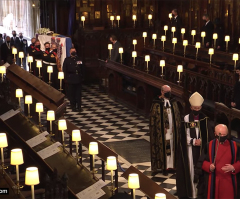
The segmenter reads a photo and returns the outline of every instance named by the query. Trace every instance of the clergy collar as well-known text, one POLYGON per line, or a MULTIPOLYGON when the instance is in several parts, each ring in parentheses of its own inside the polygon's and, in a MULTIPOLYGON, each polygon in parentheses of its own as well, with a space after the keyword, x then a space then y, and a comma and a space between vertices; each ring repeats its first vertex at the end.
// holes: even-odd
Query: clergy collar
POLYGON ((171 107, 171 105, 169 99, 163 98, 164 100, 164 107, 171 107))

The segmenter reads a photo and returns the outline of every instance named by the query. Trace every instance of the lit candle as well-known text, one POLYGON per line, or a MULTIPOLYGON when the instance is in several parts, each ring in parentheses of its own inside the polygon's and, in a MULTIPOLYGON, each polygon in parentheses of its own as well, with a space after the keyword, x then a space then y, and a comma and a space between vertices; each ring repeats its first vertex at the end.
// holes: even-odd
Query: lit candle
POLYGON ((37 62, 36 65, 37 68, 39 68, 39 78, 41 78, 41 70, 40 70, 42 66, 42 61, 38 60, 35 62, 37 62))
POLYGON ((112 44, 108 44, 109 56, 110 61, 111 59, 111 51, 113 48, 112 44))
POLYGON ((137 52, 136 51, 132 51, 133 63, 133 68, 135 65, 135 59, 137 56, 137 52))
POLYGON ((121 60, 120 61, 122 65, 123 60, 122 62, 122 57, 123 49, 124 48, 120 47, 119 50, 121 60))
POLYGON ((2 80, 3 83, 3 81, 4 74, 6 74, 6 66, 0 66, 0 72, 2 80))
POLYGON ((28 56, 28 63, 30 64, 29 69, 30 74, 32 72, 31 68, 31 64, 33 61, 33 56, 28 56))
POLYGON ((198 54, 198 50, 201 46, 201 43, 200 42, 196 42, 195 48, 197 49, 196 52, 196 61, 197 59, 198 54))
POLYGON ((136 15, 132 15, 132 18, 134 22, 134 29, 135 27, 135 23, 137 19, 137 16, 136 15))
POLYGON ((118 22, 118 29, 119 27, 120 16, 118 16, 120 15, 116 16, 116 18, 118 22))
POLYGON ((135 47, 137 43, 137 40, 135 39, 133 39, 134 50, 135 52, 135 47))
POLYGON ((162 79, 164 75, 163 72, 163 67, 165 67, 165 60, 160 60, 161 74, 162 79))
POLYGON ((230 36, 228 35, 225 36, 226 48, 226 52, 228 52, 228 43, 230 40, 230 36))
POLYGON ((219 34, 215 33, 213 34, 214 46, 215 50, 216 48, 216 40, 218 39, 218 35, 219 34))
POLYGON ((19 57, 21 60, 21 67, 23 67, 22 60, 24 57, 24 53, 23 52, 19 52, 19 57))
POLYGON ((196 34, 196 30, 192 30, 191 32, 192 38, 192 45, 194 45, 194 37, 196 34))
POLYGON ((210 65, 211 67, 212 60, 212 56, 214 53, 214 49, 213 48, 209 48, 208 54, 210 55, 210 65))
POLYGON ((152 14, 149 14, 148 16, 149 24, 149 28, 151 26, 152 14))
POLYGON ((155 48, 155 41, 157 38, 157 34, 152 34, 153 44, 153 48, 155 48))
POLYGON ((150 55, 145 55, 145 60, 147 64, 147 71, 146 69, 147 73, 149 72, 148 67, 148 63, 150 60, 150 55))
POLYGON ((204 46, 204 39, 206 36, 206 32, 202 31, 201 33, 202 41, 202 46, 204 46))
POLYGON ((188 40, 184 40, 183 42, 184 50, 184 56, 185 58, 186 51, 186 47, 188 44, 188 40))
POLYGON ((144 48, 145 46, 145 39, 147 36, 147 32, 143 32, 144 44, 144 48))
POLYGON ((233 59, 235 63, 234 64, 234 71, 236 71, 236 63, 239 59, 239 55, 236 53, 233 54, 233 59))
POLYGON ((168 26, 166 24, 164 27, 165 34, 166 36, 166 31, 168 30, 168 26))
POLYGON ((85 16, 81 16, 81 20, 83 24, 83 28, 84 28, 85 16))
POLYGON ((182 38, 184 41, 185 28, 182 28, 181 30, 182 38))
POLYGON ((181 81, 181 72, 183 72, 183 66, 182 65, 178 65, 177 70, 178 73, 179 71, 179 79, 178 83, 180 84, 181 83, 180 79, 181 81))
POLYGON ((172 13, 168 13, 170 14, 168 15, 170 20, 172 19, 172 13))
POLYGON ((166 35, 162 35, 161 38, 162 43, 163 41, 163 52, 164 50, 164 43, 166 40, 166 35))
POLYGON ((172 27, 171 29, 173 36, 174 39, 174 34, 176 30, 176 27, 172 27))
POLYGON ((113 27, 114 16, 110 16, 110 20, 112 25, 112 29, 113 27))
POLYGON ((173 46, 173 55, 175 51, 175 45, 177 42, 177 38, 173 38, 172 40, 173 46))

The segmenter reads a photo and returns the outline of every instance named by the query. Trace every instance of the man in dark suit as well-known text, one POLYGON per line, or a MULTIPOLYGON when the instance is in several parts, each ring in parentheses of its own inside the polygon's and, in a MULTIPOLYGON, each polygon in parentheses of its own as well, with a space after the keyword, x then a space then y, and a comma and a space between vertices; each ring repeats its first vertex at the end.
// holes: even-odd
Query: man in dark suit
POLYGON ((177 9, 173 9, 172 12, 171 27, 175 27, 176 29, 176 33, 175 31, 174 38, 175 36, 178 40, 179 41, 181 37, 181 29, 182 25, 181 18, 179 17, 177 9))
POLYGON ((67 83, 68 87, 68 95, 67 95, 71 105, 72 111, 81 111, 81 93, 82 87, 83 71, 83 67, 81 59, 77 56, 75 48, 71 48, 70 51, 70 57, 65 58, 63 65, 63 70, 65 78, 65 82, 67 83))
POLYGON ((12 51, 12 47, 10 42, 10 38, 8 35, 6 38, 6 42, 1 45, 1 58, 3 63, 9 62, 13 62, 11 61, 13 58, 12 51))
MULTIPOLYGON (((22 60, 24 69, 26 70, 26 63, 27 47, 27 40, 23 38, 23 34, 21 33, 19 33, 19 41, 18 52, 24 52, 24 58, 22 60)), ((18 57, 17 64, 18 65, 22 64, 21 63, 20 57, 19 59, 18 57)))
POLYGON ((204 25, 202 28, 202 31, 206 32, 206 37, 204 39, 205 47, 210 48, 212 47, 212 43, 214 30, 214 24, 211 22, 208 14, 204 14, 202 18, 205 24, 204 25))
POLYGON ((116 37, 115 35, 111 35, 110 38, 110 42, 114 43, 113 44, 113 49, 111 51, 111 56, 110 60, 116 62, 120 62, 120 58, 119 49, 121 46, 120 42, 118 42, 116 37))
POLYGON ((20 42, 19 37, 16 36, 16 32, 14 29, 12 32, 13 37, 11 37, 11 45, 18 49, 19 45, 20 42))

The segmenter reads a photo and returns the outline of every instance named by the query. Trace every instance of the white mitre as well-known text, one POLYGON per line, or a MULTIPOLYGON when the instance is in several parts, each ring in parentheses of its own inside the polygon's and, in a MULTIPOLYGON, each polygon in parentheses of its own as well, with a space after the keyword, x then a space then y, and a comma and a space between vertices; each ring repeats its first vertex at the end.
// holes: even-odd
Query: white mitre
POLYGON ((193 106, 198 106, 196 107, 201 106, 202 106, 203 102, 204 102, 204 98, 197 92, 193 93, 189 99, 189 101, 192 107, 193 106))

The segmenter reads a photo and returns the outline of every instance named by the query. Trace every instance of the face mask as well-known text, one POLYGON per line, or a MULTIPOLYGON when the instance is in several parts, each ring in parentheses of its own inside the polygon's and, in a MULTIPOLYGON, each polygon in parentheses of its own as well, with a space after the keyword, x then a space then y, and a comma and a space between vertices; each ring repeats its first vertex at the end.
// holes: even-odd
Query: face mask
POLYGON ((16 34, 13 34, 14 37, 16 37, 16 34))
POLYGON ((173 13, 172 15, 173 19, 175 16, 173 13))
POLYGON ((200 111, 193 110, 193 114, 196 116, 197 115, 199 115, 200 111))
POLYGON ((208 21, 204 20, 202 21, 205 23, 208 21))
POLYGON ((57 49, 53 49, 53 52, 57 53, 57 49))
POLYGON ((45 48, 47 49, 45 50, 49 52, 50 50, 50 48, 45 48))
POLYGON ((171 96, 171 92, 168 92, 164 93, 164 96, 169 99, 171 96))
POLYGON ((22 39, 24 37, 22 36, 18 37, 22 39))
POLYGON ((41 45, 36 45, 36 48, 40 49, 41 45))
POLYGON ((76 52, 74 50, 71 54, 72 56, 76 56, 76 52))
POLYGON ((10 41, 7 41, 7 43, 10 43, 10 41))
MULTIPOLYGON (((224 140, 227 140, 228 135, 224 136, 220 136, 220 139, 219 141, 222 143, 226 141, 224 140)), ((219 137, 219 136, 216 136, 217 140, 219 137)))

